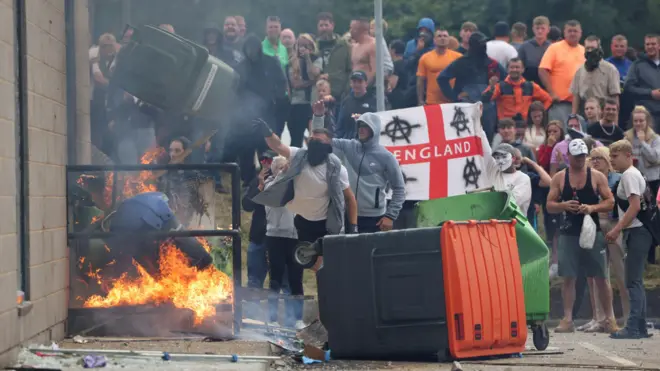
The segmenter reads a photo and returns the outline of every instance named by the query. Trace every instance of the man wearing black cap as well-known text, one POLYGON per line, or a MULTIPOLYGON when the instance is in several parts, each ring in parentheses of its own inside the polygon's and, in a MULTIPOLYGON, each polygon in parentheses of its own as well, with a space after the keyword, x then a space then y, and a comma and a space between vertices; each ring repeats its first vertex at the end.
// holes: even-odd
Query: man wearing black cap
POLYGON ((495 60, 504 67, 508 67, 508 62, 512 59, 518 57, 518 53, 515 47, 509 44, 509 24, 503 21, 498 21, 494 27, 494 39, 487 42, 487 53, 489 57, 495 60))
POLYGON ((375 112, 377 109, 376 97, 374 92, 368 88, 368 78, 366 72, 357 70, 350 75, 350 83, 351 91, 343 100, 340 106, 336 124, 335 134, 336 138, 352 139, 357 138, 357 127, 355 117, 367 112, 375 112))

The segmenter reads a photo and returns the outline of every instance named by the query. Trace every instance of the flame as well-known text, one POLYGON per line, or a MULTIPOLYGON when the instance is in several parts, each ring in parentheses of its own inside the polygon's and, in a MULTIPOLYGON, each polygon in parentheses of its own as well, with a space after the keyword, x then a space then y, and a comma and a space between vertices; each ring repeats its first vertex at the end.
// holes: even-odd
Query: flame
POLYGON ((93 224, 99 221, 102 217, 100 216, 93 216, 91 220, 90 224, 93 224))
MULTIPOLYGON (((155 183, 154 185, 155 178, 151 171, 142 171, 137 174, 133 174, 126 177, 123 189, 123 195, 126 199, 142 193, 159 191, 155 183)), ((157 147, 149 150, 141 157, 140 162, 142 164, 150 164, 157 160, 166 151, 161 147, 157 147)))
MULTIPOLYGON (((194 322, 197 326, 206 318, 216 316, 216 304, 232 299, 233 287, 230 277, 212 266, 202 270, 190 266, 186 257, 175 245, 168 241, 160 245, 159 269, 160 273, 159 277, 152 277, 140 264, 133 260, 133 264, 138 272, 139 278, 129 278, 126 273, 111 284, 106 296, 95 295, 88 298, 84 303, 83 307, 105 307, 171 303, 178 308, 186 308, 194 311, 194 322)), ((98 271, 90 269, 89 273, 98 278, 98 271)), ((207 248, 208 242, 204 241, 203 245, 207 248)))
MULTIPOLYGON (((132 174, 128 175, 123 178, 123 191, 121 196, 117 195, 117 202, 121 197, 125 198, 129 198, 141 193, 152 192, 158 191, 157 187, 155 183, 156 177, 154 177, 151 171, 142 171, 137 174, 132 174)), ((105 189, 104 200, 107 206, 112 205, 112 198, 115 172, 106 172, 105 179, 105 189)), ((140 162, 142 164, 150 164, 154 162, 165 153, 165 149, 161 147, 156 147, 149 150, 141 157, 140 162)))
POLYGON ((210 253, 212 249, 211 245, 209 243, 205 238, 201 237, 196 237, 197 240, 202 246, 206 251, 208 253, 210 253))
POLYGON ((112 172, 108 172, 106 173, 105 182, 105 186, 104 201, 107 206, 110 206, 112 203, 113 185, 114 183, 114 173, 112 172))

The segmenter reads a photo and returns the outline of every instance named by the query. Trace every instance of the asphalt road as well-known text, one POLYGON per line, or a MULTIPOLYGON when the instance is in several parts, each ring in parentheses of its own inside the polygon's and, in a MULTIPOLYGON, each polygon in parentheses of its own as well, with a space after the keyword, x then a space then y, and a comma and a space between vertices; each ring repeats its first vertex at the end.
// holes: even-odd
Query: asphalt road
MULTIPOLYGON (((527 354, 520 358, 510 358, 477 362, 465 361, 459 362, 463 371, 506 371, 581 370, 597 369, 628 370, 660 370, 660 331, 654 330, 654 338, 639 340, 613 340, 604 334, 586 334, 582 333, 566 334, 551 334, 550 344, 546 352, 557 351, 563 353, 549 355, 527 354)), ((323 365, 316 365, 304 366, 290 363, 271 366, 271 370, 303 369, 316 370, 344 370, 348 371, 367 370, 400 371, 437 370, 452 370, 452 364, 433 364, 378 362, 364 362, 334 360, 323 365)), ((530 333, 527 346, 530 352, 534 349, 530 333)))

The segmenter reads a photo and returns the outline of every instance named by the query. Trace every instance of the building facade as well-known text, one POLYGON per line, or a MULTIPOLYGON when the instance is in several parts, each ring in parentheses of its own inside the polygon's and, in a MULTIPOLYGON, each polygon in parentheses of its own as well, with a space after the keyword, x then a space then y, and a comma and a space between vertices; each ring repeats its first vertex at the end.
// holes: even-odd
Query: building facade
POLYGON ((67 146, 75 145, 75 161, 89 164, 89 68, 88 51, 90 44, 87 0, 0 0, 0 367, 12 365, 21 345, 61 340, 64 336, 69 297, 69 266, 66 231, 66 167, 72 156, 67 146), (67 79, 67 71, 75 71, 75 80, 67 79), (73 96, 76 104, 67 108, 67 103, 73 96), (24 301, 20 304, 19 291, 24 293, 24 301))

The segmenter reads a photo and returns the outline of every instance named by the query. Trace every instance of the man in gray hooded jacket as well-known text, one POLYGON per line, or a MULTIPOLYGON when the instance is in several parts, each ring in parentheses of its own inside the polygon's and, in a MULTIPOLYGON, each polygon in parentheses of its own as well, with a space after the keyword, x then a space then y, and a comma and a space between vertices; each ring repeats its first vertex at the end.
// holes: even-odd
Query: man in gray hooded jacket
MULTIPOLYGON (((358 131, 358 139, 332 139, 332 147, 343 155, 348 172, 351 188, 356 196, 358 211, 358 230, 362 233, 370 233, 391 230, 405 200, 405 184, 402 171, 395 157, 383 146, 378 143, 381 135, 381 124, 380 117, 374 113, 364 113, 357 119, 358 131), (386 198, 387 192, 392 189, 392 198, 388 205, 386 198)), ((323 128, 325 107, 322 100, 313 104, 314 115, 312 122, 312 129, 323 128)))

